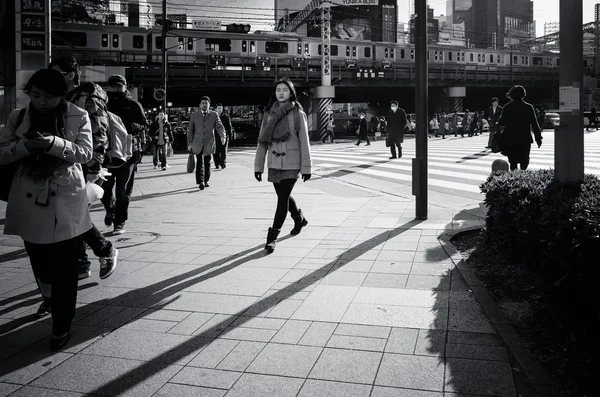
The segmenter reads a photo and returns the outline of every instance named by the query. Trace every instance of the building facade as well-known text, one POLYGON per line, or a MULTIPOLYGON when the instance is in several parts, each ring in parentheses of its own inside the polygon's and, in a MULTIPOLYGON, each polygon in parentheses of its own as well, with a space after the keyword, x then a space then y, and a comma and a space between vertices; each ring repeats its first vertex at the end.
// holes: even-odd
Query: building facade
MULTIPOLYGON (((382 42, 397 42, 397 0, 341 0, 331 4, 331 30, 333 39, 364 40, 382 42)), ((290 21, 298 14, 298 10, 303 10, 312 0, 275 0, 275 17, 278 30, 283 28, 286 19, 290 21)), ((307 22, 296 31, 301 35, 312 37, 321 37, 320 13, 315 13, 307 22)))

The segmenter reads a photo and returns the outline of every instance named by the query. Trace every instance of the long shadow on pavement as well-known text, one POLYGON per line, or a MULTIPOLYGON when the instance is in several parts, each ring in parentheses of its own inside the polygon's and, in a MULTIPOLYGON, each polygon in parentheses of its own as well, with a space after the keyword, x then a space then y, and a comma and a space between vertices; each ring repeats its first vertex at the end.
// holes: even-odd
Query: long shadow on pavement
MULTIPOLYGON (((414 220, 394 229, 383 232, 369 239, 346 251, 325 265, 309 273, 301 279, 269 296, 260 299, 248 307, 230 316, 225 320, 171 349, 127 372, 120 375, 106 384, 86 393, 93 395, 119 395, 134 387, 164 369, 166 365, 170 365, 207 345, 213 338, 227 327, 240 327, 252 319, 251 315, 240 317, 245 313, 261 312, 275 306, 281 301, 292 297, 299 292, 297 285, 300 284, 304 287, 318 283, 343 255, 344 259, 344 264, 356 259, 372 248, 408 230, 413 226, 418 225, 422 221, 414 220), (230 326, 233 320, 237 320, 234 326, 230 326)), ((168 279, 139 290, 134 290, 117 297, 94 302, 93 305, 122 305, 122 302, 142 302, 146 303, 143 307, 149 308, 158 305, 170 296, 202 281, 216 276, 241 265, 251 260, 264 256, 264 252, 258 252, 248 257, 242 257, 258 249, 262 249, 262 245, 247 250, 186 273, 168 279), (219 266, 232 260, 236 260, 222 269, 217 269, 210 273, 201 275, 203 272, 219 266)), ((22 363, 14 363, 7 369, 11 372, 30 364, 30 359, 22 363)), ((6 364, 6 360, 0 364, 0 372, 6 364)), ((15 332, 21 333, 24 329, 20 329, 15 332)), ((8 334, 1 337, 12 337, 8 334)), ((85 310, 85 306, 77 310, 85 310)))
POLYGON ((316 174, 321 178, 334 178, 344 176, 362 171, 368 169, 378 166, 379 164, 388 163, 391 161, 389 160, 381 160, 374 162, 370 163, 361 165, 356 165, 351 167, 338 170, 331 173, 322 175, 316 174))
POLYGON ((456 163, 463 163, 469 160, 476 160, 490 155, 493 153, 490 151, 484 150, 477 153, 470 155, 462 157, 458 160, 457 159, 456 163))

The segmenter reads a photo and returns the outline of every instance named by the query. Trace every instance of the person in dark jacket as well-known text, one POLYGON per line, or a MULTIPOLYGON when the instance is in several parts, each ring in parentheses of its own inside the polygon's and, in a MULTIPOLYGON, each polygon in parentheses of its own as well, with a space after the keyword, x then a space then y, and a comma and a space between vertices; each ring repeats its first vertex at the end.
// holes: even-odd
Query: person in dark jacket
POLYGON ((224 144, 218 139, 215 141, 216 147, 213 157, 215 164, 216 169, 220 168, 225 169, 226 167, 226 160, 228 144, 232 139, 232 128, 231 121, 228 115, 224 112, 222 103, 217 103, 215 109, 225 129, 226 136, 226 140, 224 144))
POLYGON ((509 91, 508 96, 512 100, 504 107, 497 125, 504 127, 503 134, 503 151, 508 157, 511 170, 515 170, 519 163, 521 170, 526 170, 529 164, 529 159, 532 141, 531 131, 533 131, 538 148, 541 146, 542 142, 541 130, 537 121, 535 111, 532 105, 524 101, 526 94, 525 88, 517 84, 509 91))
POLYGON ((358 137, 357 141, 354 145, 359 146, 362 140, 366 140, 368 147, 370 143, 368 135, 368 124, 366 118, 366 116, 364 112, 360 112, 359 114, 360 122, 359 120, 358 137))
POLYGON ((166 154, 167 148, 167 144, 173 142, 174 138, 171 130, 171 126, 168 122, 164 113, 165 112, 159 112, 155 121, 150 127, 149 133, 152 144, 152 149, 154 169, 157 169, 160 160, 160 166, 163 171, 167 170, 167 158, 166 154))
POLYGON ((107 226, 114 225, 113 234, 123 234, 125 230, 125 223, 128 218, 128 209, 133 188, 135 171, 142 154, 142 149, 145 144, 145 135, 148 124, 142 106, 134 100, 128 91, 126 79, 120 75, 114 75, 108 78, 109 89, 108 94, 109 99, 108 110, 121 118, 127 131, 133 138, 133 154, 131 159, 121 166, 111 170, 111 174, 103 185, 104 195, 101 200, 106 210, 105 222, 107 226), (113 196, 113 187, 115 191, 113 196))
MULTIPOLYGON (((66 100, 87 111, 92 127, 92 141, 93 147, 92 160, 86 164, 82 164, 82 170, 86 181, 102 185, 102 181, 99 176, 106 153, 109 147, 108 134, 109 123, 107 109, 108 96, 100 86, 92 82, 80 82, 81 74, 77 60, 73 57, 66 56, 55 59, 48 65, 48 69, 54 69, 63 75, 68 88, 66 100)), ((85 245, 87 244, 99 259, 100 265, 100 278, 105 279, 113 273, 117 264, 118 250, 112 246, 111 242, 105 238, 94 224, 91 229, 82 235, 82 254, 80 261, 79 280, 91 277, 90 264, 85 245)), ((43 303, 38 312, 39 317, 46 315, 48 307, 43 303)))
POLYGON ((488 143, 486 148, 491 148, 492 137, 497 130, 497 124, 503 109, 499 104, 498 98, 494 97, 492 100, 492 105, 488 108, 487 118, 489 125, 489 134, 488 143))
POLYGON ((595 107, 591 108, 591 113, 589 117, 589 121, 588 126, 585 131, 589 131, 590 128, 593 123, 596 131, 598 128, 598 122, 597 115, 597 111, 595 107))
POLYGON ((403 143, 404 132, 407 124, 407 117, 404 109, 398 107, 398 101, 391 101, 391 109, 388 114, 387 121, 388 122, 386 143, 390 146, 391 155, 390 159, 402 158, 402 148, 401 144, 403 143), (399 150, 397 155, 396 148, 399 150))

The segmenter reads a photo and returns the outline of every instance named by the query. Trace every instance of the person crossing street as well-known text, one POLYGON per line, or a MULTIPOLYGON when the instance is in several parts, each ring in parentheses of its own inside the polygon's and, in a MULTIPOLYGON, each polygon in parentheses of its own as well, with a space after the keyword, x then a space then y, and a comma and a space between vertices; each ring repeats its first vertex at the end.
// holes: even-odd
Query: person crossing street
POLYGON ((215 152, 213 156, 214 161, 216 169, 220 168, 225 169, 226 167, 226 162, 227 152, 228 146, 232 139, 232 126, 231 121, 228 115, 224 111, 222 103, 218 103, 215 107, 215 109, 225 130, 226 134, 226 140, 223 145, 219 139, 215 140, 216 144, 215 152))
POLYGON ((387 132, 386 145, 390 147, 391 155, 390 159, 402 158, 402 145, 404 137, 404 133, 407 123, 407 117, 404 109, 398 107, 398 101, 391 101, 391 109, 388 114, 387 121, 388 121, 387 132))

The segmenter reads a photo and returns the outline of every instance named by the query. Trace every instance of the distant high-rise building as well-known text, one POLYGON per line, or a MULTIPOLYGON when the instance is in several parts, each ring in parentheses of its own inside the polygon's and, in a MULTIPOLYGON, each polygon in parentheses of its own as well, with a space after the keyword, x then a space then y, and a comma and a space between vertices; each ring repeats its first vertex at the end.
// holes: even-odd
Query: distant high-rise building
POLYGON ((545 22, 544 25, 544 35, 548 35, 559 32, 560 28, 560 23, 558 22, 545 22))

